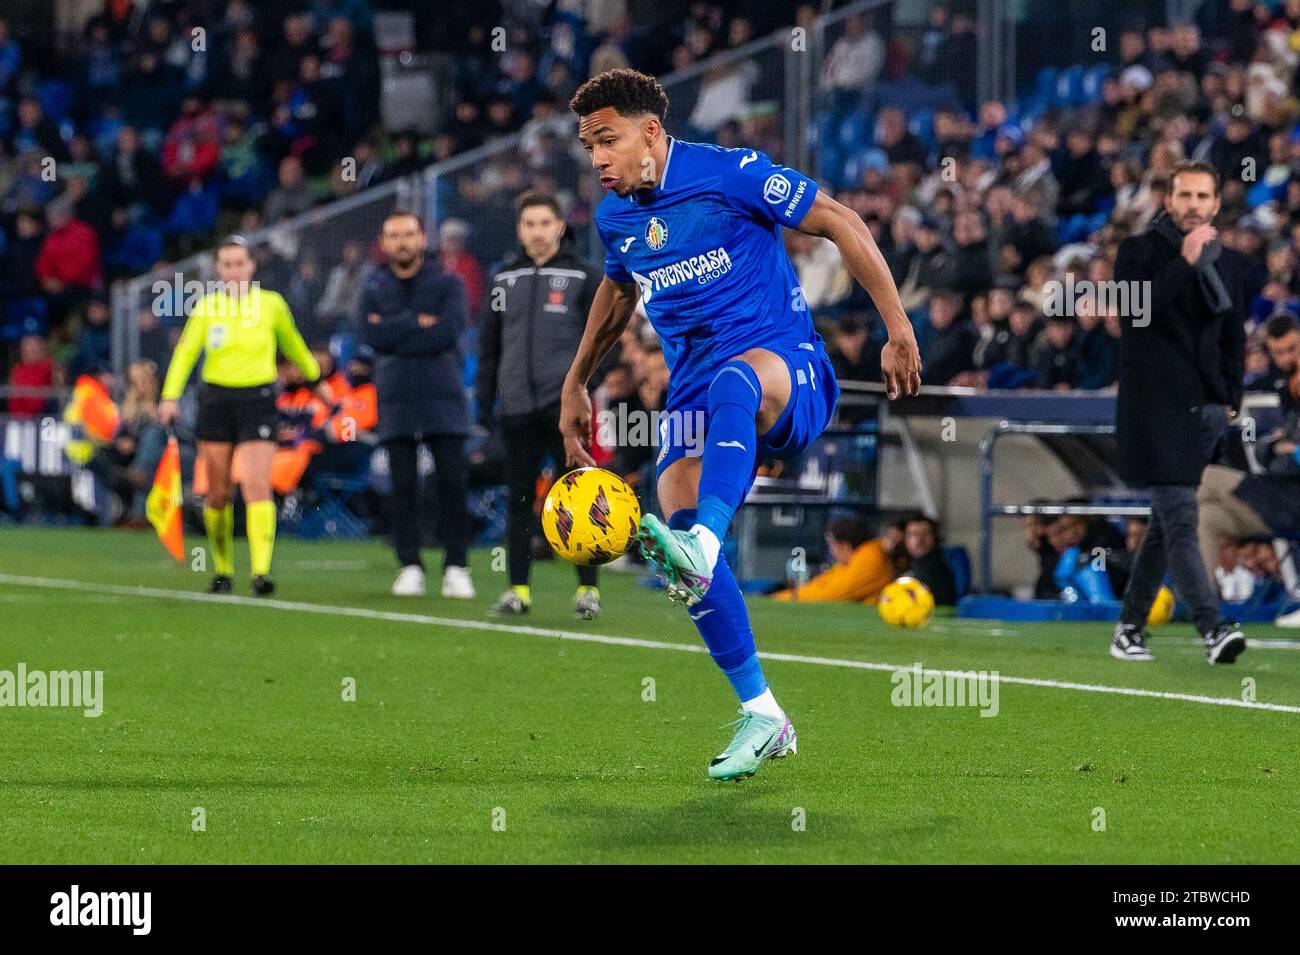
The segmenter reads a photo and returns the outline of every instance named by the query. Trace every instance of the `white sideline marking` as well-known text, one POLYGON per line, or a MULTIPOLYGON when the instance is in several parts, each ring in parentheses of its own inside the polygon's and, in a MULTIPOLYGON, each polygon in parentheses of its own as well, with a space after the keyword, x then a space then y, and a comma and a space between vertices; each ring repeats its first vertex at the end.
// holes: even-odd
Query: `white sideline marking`
MULTIPOLYGON (((707 654, 705 646, 572 631, 405 613, 232 595, 214 595, 140 586, 136 587, 0 574, 0 584, 116 595, 173 599, 192 602, 233 604, 310 613, 545 637, 591 643, 707 654)), ((999 675, 999 682, 1036 687, 1160 699, 1241 708, 1300 714, 1300 706, 1248 701, 1145 689, 1118 687, 1034 678, 999 675)), ((757 655, 764 660, 887 672, 911 669, 911 665, 899 665, 844 659, 761 651, 757 655)), ((934 670, 927 667, 926 671, 955 676, 967 676, 969 671, 934 670)))

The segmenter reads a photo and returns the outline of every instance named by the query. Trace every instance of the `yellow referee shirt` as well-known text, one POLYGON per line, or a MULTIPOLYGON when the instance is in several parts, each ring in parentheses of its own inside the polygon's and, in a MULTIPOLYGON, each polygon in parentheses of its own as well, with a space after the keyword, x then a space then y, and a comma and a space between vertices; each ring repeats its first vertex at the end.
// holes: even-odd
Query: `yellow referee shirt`
POLYGON ((210 294, 197 301, 188 318, 169 365, 161 395, 163 400, 179 399, 201 352, 205 354, 202 381, 226 387, 255 387, 275 382, 277 348, 300 368, 309 382, 320 377, 320 368, 297 329, 287 304, 280 294, 253 286, 246 295, 235 298, 220 292, 210 294))

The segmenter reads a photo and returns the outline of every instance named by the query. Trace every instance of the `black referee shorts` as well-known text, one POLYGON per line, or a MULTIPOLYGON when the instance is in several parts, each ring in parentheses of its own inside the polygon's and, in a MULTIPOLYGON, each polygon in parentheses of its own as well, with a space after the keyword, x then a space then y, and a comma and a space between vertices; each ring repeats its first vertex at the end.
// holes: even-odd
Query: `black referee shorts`
POLYGON ((275 387, 271 384, 249 387, 227 387, 205 383, 200 391, 195 436, 197 440, 236 444, 249 441, 272 441, 276 440, 277 418, 275 387))

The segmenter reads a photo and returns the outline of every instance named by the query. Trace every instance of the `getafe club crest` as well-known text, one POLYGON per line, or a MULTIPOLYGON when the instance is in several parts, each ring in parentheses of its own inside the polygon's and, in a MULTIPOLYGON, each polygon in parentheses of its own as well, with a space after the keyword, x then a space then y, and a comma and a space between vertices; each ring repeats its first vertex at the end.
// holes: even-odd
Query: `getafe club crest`
POLYGON ((652 217, 647 224, 645 240, 649 248, 657 251, 666 245, 668 235, 666 224, 659 217, 652 217))

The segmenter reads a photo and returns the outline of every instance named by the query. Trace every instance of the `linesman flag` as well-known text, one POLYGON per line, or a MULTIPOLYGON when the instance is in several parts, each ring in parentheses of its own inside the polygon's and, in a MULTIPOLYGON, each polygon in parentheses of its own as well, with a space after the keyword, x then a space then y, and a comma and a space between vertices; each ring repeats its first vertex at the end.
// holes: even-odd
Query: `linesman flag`
POLYGON ((182 488, 179 449, 177 440, 174 436, 169 438, 166 449, 156 471, 153 485, 146 500, 146 512, 148 520, 154 526, 163 545, 178 562, 184 559, 184 549, 182 523, 182 488))

